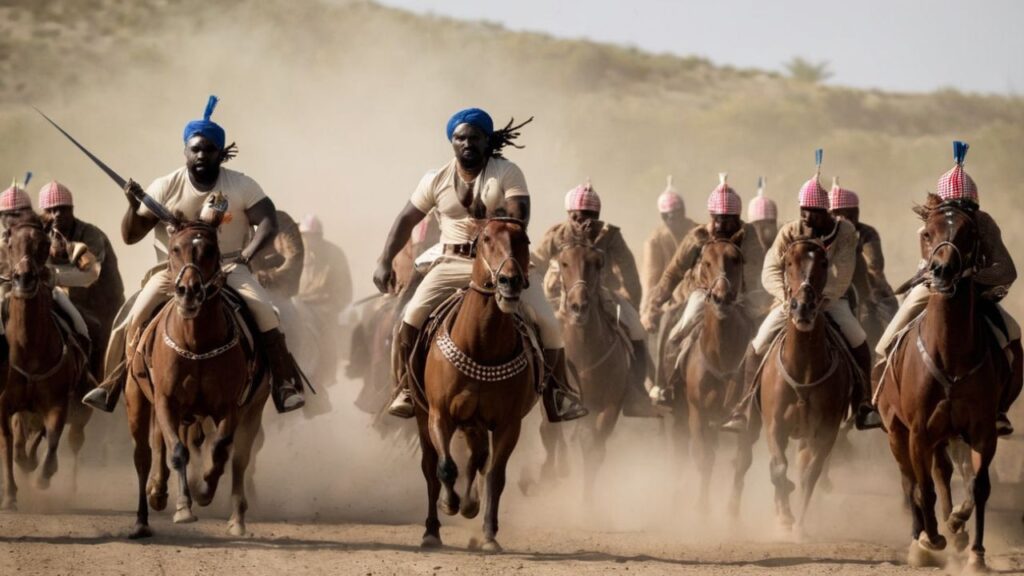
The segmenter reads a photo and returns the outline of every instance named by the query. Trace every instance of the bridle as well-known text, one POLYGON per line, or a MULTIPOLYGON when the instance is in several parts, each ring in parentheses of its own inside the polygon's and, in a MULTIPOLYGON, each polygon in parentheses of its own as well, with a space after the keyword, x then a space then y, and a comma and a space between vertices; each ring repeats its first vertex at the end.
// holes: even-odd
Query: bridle
MULTIPOLYGON (((523 290, 529 289, 529 277, 520 263, 513 255, 509 253, 496 267, 492 267, 485 257, 480 258, 489 275, 489 279, 481 286, 470 280, 470 288, 485 295, 494 295, 497 291, 498 275, 508 262, 512 262, 516 270, 523 279, 523 290)), ((494 217, 488 219, 480 228, 473 240, 471 249, 473 254, 477 254, 477 245, 484 228, 492 222, 506 222, 521 225, 525 232, 525 223, 520 219, 509 217, 494 217)))
MULTIPOLYGON (((584 278, 580 278, 572 283, 567 287, 563 287, 561 299, 560 308, 564 309, 568 297, 574 290, 581 289, 586 293, 589 294, 591 290, 591 283, 584 278)), ((581 247, 598 253, 604 258, 604 251, 598 248, 589 242, 578 240, 571 240, 562 244, 558 248, 558 254, 568 248, 575 247, 581 247)), ((561 269, 558 274, 561 276, 561 269)))
MULTIPOLYGON (((796 291, 796 293, 806 288, 810 291, 812 298, 811 304, 816 311, 824 298, 823 292, 813 285, 810 280, 810 271, 806 265, 802 270, 801 282, 796 291)), ((806 238, 793 241, 789 245, 783 255, 784 261, 795 246, 808 244, 819 249, 825 255, 827 260, 827 250, 823 242, 817 239, 808 239, 806 238)), ((788 314, 794 309, 797 303, 795 297, 795 292, 791 291, 788 282, 788 275, 783 274, 783 282, 785 292, 789 298, 790 305, 786 309, 788 314)))
MULTIPOLYGON (((193 262, 188 262, 184 263, 178 272, 173 283, 176 293, 181 286, 181 282, 187 270, 193 270, 199 276, 200 284, 199 301, 200 305, 220 292, 223 286, 224 273, 218 259, 218 264, 214 273, 207 280, 201 268, 193 262)), ((180 234, 192 229, 203 229, 204 225, 195 224, 179 231, 180 234)), ((192 239, 193 248, 201 236, 197 236, 192 239)), ((216 245, 216 238, 214 242, 216 245)))
POLYGON ((961 280, 971 277, 976 271, 975 257, 980 240, 975 230, 973 247, 965 256, 959 247, 953 242, 954 224, 954 213, 960 213, 973 225, 975 221, 968 212, 956 206, 947 203, 935 208, 933 212, 941 210, 946 223, 946 238, 932 247, 927 260, 930 264, 941 248, 949 246, 956 258, 958 268, 950 281, 951 289, 955 295, 957 285, 961 280))
MULTIPOLYGON (((712 298, 712 291, 720 284, 724 282, 727 293, 733 293, 734 286, 732 282, 728 277, 724 269, 708 284, 703 284, 698 286, 704 293, 704 299, 709 302, 712 298)), ((701 268, 703 268, 703 256, 705 251, 709 246, 719 244, 726 244, 735 247, 739 251, 740 259, 740 266, 745 262, 741 248, 730 240, 725 238, 714 238, 705 243, 701 248, 698 258, 701 268)))
MULTIPOLYGON (((12 296, 27 299, 31 299, 38 295, 41 285, 46 284, 48 288, 52 288, 53 281, 51 276, 50 282, 45 280, 41 270, 45 268, 45 264, 39 265, 28 254, 24 254, 11 268, 11 276, 0 276, 0 282, 7 284, 13 284, 14 270, 23 263, 27 264, 28 272, 37 279, 35 287, 29 294, 23 294, 19 295, 16 291, 12 291, 12 296)), ((15 230, 25 228, 29 228, 40 231, 45 234, 45 229, 41 224, 33 222, 20 222, 13 225, 4 232, 5 240, 9 242, 9 235, 15 230)))

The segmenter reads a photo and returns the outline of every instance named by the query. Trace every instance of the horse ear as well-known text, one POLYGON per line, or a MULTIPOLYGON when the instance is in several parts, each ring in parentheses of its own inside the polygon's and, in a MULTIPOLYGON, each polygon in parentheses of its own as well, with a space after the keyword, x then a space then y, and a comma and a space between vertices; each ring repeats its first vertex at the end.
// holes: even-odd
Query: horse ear
POLYGON ((746 232, 746 228, 739 228, 741 229, 730 238, 730 242, 737 246, 741 246, 745 237, 746 232))

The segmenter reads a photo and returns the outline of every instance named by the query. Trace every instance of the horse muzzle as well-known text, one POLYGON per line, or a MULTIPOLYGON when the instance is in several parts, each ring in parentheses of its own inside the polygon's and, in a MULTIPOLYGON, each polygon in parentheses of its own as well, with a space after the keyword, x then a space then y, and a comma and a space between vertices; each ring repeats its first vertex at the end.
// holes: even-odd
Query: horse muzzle
POLYGON ((22 299, 30 299, 35 297, 39 292, 41 282, 38 276, 31 274, 16 274, 11 277, 12 296, 22 299))

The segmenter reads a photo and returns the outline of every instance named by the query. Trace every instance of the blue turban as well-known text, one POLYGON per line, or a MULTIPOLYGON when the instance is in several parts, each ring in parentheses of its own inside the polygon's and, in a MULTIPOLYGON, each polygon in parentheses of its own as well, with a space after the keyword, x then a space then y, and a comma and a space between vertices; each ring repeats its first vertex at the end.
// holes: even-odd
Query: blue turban
POLYGON ((469 124, 479 129, 484 132, 486 136, 491 137, 494 131, 493 121, 490 115, 486 112, 478 108, 467 108, 455 113, 448 121, 446 132, 448 140, 451 141, 455 130, 460 124, 469 124))
POLYGON ((218 148, 223 149, 225 145, 226 136, 223 128, 216 123, 211 121, 210 118, 218 102, 218 98, 212 94, 209 98, 202 120, 193 120, 186 125, 183 138, 186 143, 192 137, 196 135, 200 135, 214 143, 218 148))

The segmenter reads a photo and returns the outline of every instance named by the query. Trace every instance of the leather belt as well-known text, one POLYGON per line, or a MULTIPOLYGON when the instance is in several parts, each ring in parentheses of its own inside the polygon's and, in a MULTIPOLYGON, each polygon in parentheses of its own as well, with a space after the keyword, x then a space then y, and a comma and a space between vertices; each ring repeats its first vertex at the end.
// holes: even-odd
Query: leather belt
POLYGON ((475 256, 472 242, 462 244, 444 244, 443 253, 447 255, 454 255, 469 258, 474 258, 475 256))

